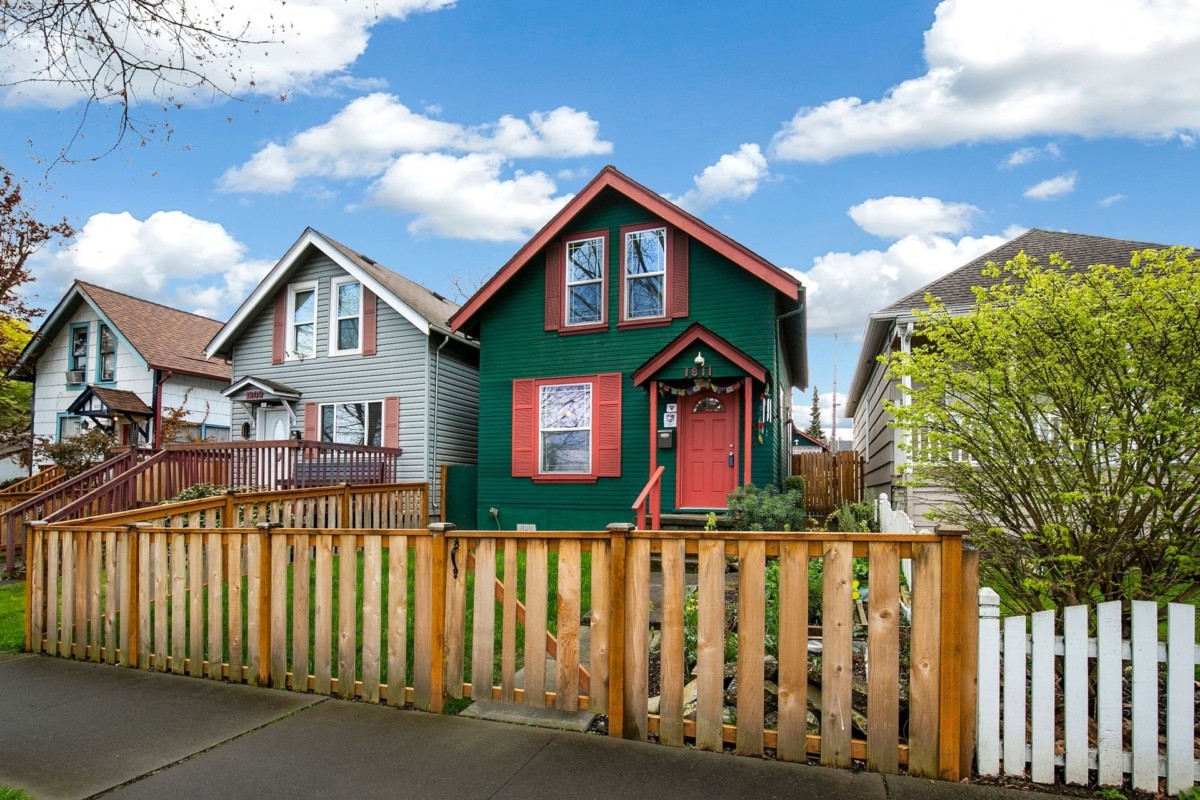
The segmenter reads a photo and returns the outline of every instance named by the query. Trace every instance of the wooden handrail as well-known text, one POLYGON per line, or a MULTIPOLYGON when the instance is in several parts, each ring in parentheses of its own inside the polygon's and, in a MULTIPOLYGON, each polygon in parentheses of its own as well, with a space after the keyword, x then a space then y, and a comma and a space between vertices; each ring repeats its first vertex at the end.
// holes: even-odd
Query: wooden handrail
POLYGON ((66 479, 65 472, 61 466, 54 464, 18 482, 11 484, 0 491, 0 497, 8 495, 36 492, 41 492, 66 479))
POLYGON ((661 477, 665 470, 665 465, 659 465, 631 507, 637 514, 637 528, 644 530, 646 526, 646 504, 649 499, 652 529, 658 530, 660 523, 661 487, 661 477))

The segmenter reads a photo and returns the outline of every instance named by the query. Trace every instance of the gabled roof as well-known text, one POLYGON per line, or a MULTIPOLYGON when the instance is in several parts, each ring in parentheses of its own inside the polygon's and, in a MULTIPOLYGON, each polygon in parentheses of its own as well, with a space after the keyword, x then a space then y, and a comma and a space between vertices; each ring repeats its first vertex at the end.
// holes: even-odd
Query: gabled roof
POLYGON ((812 436, 805 431, 797 427, 793 421, 793 435, 806 441, 806 446, 812 446, 821 448, 826 451, 830 451, 830 447, 824 442, 812 436))
POLYGON ((699 344, 703 344, 721 355, 754 379, 762 382, 766 381, 767 371, 763 365, 699 323, 694 323, 632 373, 632 379, 635 386, 640 385, 651 378, 665 366, 682 353, 699 344))
POLYGON ((79 414, 87 409, 89 405, 89 400, 93 397, 101 403, 108 414, 123 414, 127 416, 148 418, 154 416, 154 412, 138 395, 131 391, 89 385, 81 393, 68 407, 67 412, 71 414, 79 414))
MULTIPOLYGON (((207 353, 229 355, 233 340, 246 324, 264 307, 272 302, 276 292, 293 266, 305 257, 310 247, 319 250, 427 336, 431 330, 452 333, 447 320, 458 308, 457 304, 401 275, 379 264, 374 260, 309 227, 303 233, 208 344, 207 353)), ((474 346, 478 344, 463 335, 457 335, 458 339, 474 346)))
POLYGON ((282 398, 293 399, 298 399, 302 396, 300 391, 281 382, 255 376, 244 376, 233 383, 222 392, 223 396, 230 397, 244 390, 254 388, 282 398))
POLYGON ((204 346, 222 326, 221 322, 77 280, 52 311, 19 357, 11 373, 16 377, 28 377, 38 358, 57 332, 67 321, 78 302, 87 302, 151 368, 226 381, 231 378, 231 367, 222 360, 206 358, 204 346))
POLYGON ((891 331, 897 320, 912 317, 915 309, 927 309, 926 294, 936 296, 950 311, 965 311, 975 303, 973 287, 989 285, 994 282, 981 276, 987 263, 1005 264, 1022 252, 1035 259, 1044 267, 1050 266, 1050 255, 1059 254, 1070 263, 1069 271, 1083 270, 1094 264, 1128 265, 1134 252, 1146 249, 1162 249, 1168 245, 1033 228, 1026 232, 909 294, 869 316, 862 348, 848 395, 845 414, 853 417, 876 364, 876 359, 889 345, 891 331))
POLYGON ((572 219, 604 190, 613 189, 727 258, 734 263, 767 283, 791 300, 799 300, 802 294, 801 284, 795 277, 763 258, 609 165, 605 168, 576 195, 473 296, 450 318, 451 328, 457 331, 468 329, 482 307, 528 263, 545 245, 558 236, 572 219))

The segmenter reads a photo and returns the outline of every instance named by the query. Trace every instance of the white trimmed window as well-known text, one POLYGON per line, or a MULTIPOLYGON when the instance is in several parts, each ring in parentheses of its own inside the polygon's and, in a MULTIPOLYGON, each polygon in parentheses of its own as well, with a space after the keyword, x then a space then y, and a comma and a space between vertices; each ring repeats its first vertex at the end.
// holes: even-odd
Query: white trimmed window
POLYGON ((325 404, 320 405, 320 441, 352 445, 382 446, 382 429, 383 403, 380 401, 325 404))
POLYGON ((597 236, 566 242, 566 322, 567 326, 601 323, 604 319, 605 237, 597 236))
POLYGON ((543 474, 588 474, 592 472, 592 383, 561 383, 539 385, 538 391, 539 447, 539 472, 543 474))
POLYGON ((362 352, 362 285, 350 277, 331 279, 331 298, 329 344, 329 355, 357 354, 362 352))
POLYGON ((114 332, 106 325, 101 323, 99 327, 99 347, 98 378, 99 382, 111 382, 115 380, 116 360, 116 338, 114 332))
POLYGON ((623 319, 632 320, 665 316, 666 266, 666 227, 626 232, 624 240, 624 292, 623 319))
POLYGON ((286 360, 294 360, 316 357, 316 330, 317 284, 315 280, 290 285, 288 289, 288 306, 286 360))

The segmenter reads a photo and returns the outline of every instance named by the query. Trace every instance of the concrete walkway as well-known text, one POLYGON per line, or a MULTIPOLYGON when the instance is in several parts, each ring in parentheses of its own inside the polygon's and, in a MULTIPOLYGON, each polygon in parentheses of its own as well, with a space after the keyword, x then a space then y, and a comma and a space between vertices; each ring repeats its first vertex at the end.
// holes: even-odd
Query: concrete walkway
POLYGON ((786 798, 892 800, 959 798, 970 800, 1031 800, 1031 793, 783 763, 416 712, 291 693, 42 657, 0 655, 0 785, 23 788, 34 798, 240 798, 524 798, 786 798))

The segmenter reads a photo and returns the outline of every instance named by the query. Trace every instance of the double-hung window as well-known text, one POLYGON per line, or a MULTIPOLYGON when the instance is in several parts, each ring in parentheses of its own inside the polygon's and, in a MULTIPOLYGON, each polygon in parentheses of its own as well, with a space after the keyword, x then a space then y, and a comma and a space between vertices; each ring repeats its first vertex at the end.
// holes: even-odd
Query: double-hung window
POLYGON ((382 446, 382 429, 383 403, 380 401, 325 404, 320 405, 320 441, 354 445, 382 446))
POLYGON ((623 244, 623 300, 622 319, 633 320, 665 317, 666 313, 665 297, 666 293, 667 234, 665 226, 625 232, 623 244))
POLYGON ((331 293, 330 336, 329 351, 330 355, 354 354, 362 352, 362 314, 363 308, 361 284, 349 277, 332 279, 331 284, 331 293))
POLYGON ((602 323, 604 319, 605 245, 605 235, 566 241, 566 322, 568 326, 602 323))
POLYGON ((115 380, 116 357, 116 339, 114 331, 102 322, 99 327, 99 351, 98 378, 99 382, 111 382, 115 380))
POLYGON ((70 369, 84 374, 84 381, 86 381, 86 372, 88 365, 89 341, 89 327, 86 323, 79 326, 72 326, 71 331, 70 369))
POLYGON ((562 383, 539 386, 538 405, 539 433, 539 471, 543 474, 588 474, 592 472, 592 383, 562 383))
POLYGON ((286 357, 290 360, 312 357, 316 356, 316 327, 317 287, 316 282, 310 281, 289 286, 288 297, 288 319, 286 357))

